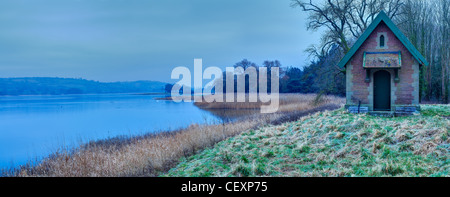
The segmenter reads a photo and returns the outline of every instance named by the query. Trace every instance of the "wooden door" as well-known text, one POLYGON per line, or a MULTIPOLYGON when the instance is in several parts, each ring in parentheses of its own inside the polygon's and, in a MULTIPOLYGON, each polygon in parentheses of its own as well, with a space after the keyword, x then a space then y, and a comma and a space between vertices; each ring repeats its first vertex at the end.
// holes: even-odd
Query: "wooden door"
POLYGON ((374 97, 374 111, 390 111, 391 109, 391 77, 389 72, 384 70, 382 70, 374 73, 374 85, 373 89, 374 97))

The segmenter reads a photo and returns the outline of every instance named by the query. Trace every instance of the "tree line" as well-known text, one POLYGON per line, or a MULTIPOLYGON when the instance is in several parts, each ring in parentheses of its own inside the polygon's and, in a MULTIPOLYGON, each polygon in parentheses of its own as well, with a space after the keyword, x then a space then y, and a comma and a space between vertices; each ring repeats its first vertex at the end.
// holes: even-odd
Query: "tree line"
MULTIPOLYGON (((325 56, 312 61, 310 64, 302 68, 291 66, 287 67, 283 66, 279 60, 266 60, 260 65, 247 59, 244 59, 234 64, 233 67, 236 68, 240 67, 246 70, 249 68, 255 68, 257 75, 255 80, 259 81, 259 75, 260 67, 265 67, 267 70, 267 90, 270 94, 271 90, 271 69, 278 66, 279 72, 279 93, 323 93, 344 96, 345 94, 345 88, 344 84, 345 78, 339 75, 329 68, 330 62, 338 58, 337 50, 333 50, 325 56), (326 78, 334 78, 333 82, 324 79, 326 78)), ((217 83, 222 83, 223 93, 226 93, 226 71, 224 71, 221 76, 216 79, 214 83, 217 88, 217 83)), ((234 81, 234 92, 238 92, 237 84, 239 75, 244 75, 243 73, 233 73, 234 81)), ((249 75, 245 75, 245 92, 248 93, 250 90, 249 75)), ((170 93, 174 85, 175 84, 167 84, 165 88, 165 92, 170 93)), ((259 92, 259 87, 257 83, 256 91, 259 92)), ((190 92, 194 92, 193 87, 190 92)), ((182 94, 182 89, 180 89, 180 94, 182 94)), ((216 91, 213 89, 212 94, 216 91)))
MULTIPOLYGON (((280 93, 318 93, 331 94, 345 96, 345 68, 340 68, 336 65, 344 56, 382 10, 386 13, 424 57, 429 62, 429 66, 422 66, 420 72, 420 101, 431 101, 449 103, 450 91, 450 0, 326 0, 322 1, 304 0, 291 0, 291 6, 309 14, 308 15, 306 26, 309 31, 325 30, 320 43, 310 46, 305 52, 309 54, 312 60, 308 65, 301 67, 283 67, 278 60, 269 60, 262 63, 261 67, 280 67, 279 83, 280 93)), ((233 66, 245 68, 254 67, 258 70, 260 66, 253 62, 244 59, 233 66)), ((246 82, 246 92, 248 92, 248 76, 246 82)), ((222 79, 216 80, 221 82, 225 75, 224 71, 222 79)), ((235 75, 235 87, 237 85, 235 75)), ((168 85, 168 91, 172 85, 168 85)), ((225 93, 226 88, 223 83, 225 93)))
POLYGON ((145 81, 123 82, 111 82, 107 83, 83 79, 47 77, 26 77, 24 78, 0 78, 0 96, 5 95, 56 95, 79 94, 94 94, 117 93, 149 93, 153 92, 160 93, 164 91, 164 87, 166 83, 154 81, 145 81))

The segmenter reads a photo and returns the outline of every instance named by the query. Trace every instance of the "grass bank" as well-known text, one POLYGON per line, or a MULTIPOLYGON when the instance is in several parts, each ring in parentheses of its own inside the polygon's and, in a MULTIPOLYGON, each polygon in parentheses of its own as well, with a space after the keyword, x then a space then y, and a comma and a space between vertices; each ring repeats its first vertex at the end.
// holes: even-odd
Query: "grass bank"
POLYGON ((178 165, 162 176, 217 176, 221 177, 248 176, 296 176, 303 177, 344 176, 450 176, 450 105, 423 105, 421 115, 416 116, 389 118, 350 114, 343 109, 321 112, 276 126, 266 126, 256 129, 252 129, 218 143, 214 147, 208 148, 198 154, 188 157, 183 157, 178 165))
MULTIPOLYGON (((298 107, 296 111, 282 111, 272 114, 255 114, 247 118, 232 122, 203 125, 194 124, 184 129, 134 137, 118 137, 104 140, 96 141, 81 145, 78 148, 70 150, 61 150, 38 162, 30 162, 29 164, 12 169, 4 169, 0 173, 6 176, 19 176, 24 177, 33 176, 67 177, 96 177, 100 176, 104 177, 129 176, 158 176, 166 172, 173 167, 179 162, 180 158, 184 158, 197 153, 221 141, 230 137, 235 136, 246 130, 255 129, 268 124, 278 124, 293 119, 297 119, 302 116, 325 110, 332 110, 340 107, 343 102, 342 98, 329 97, 325 96, 321 97, 317 97, 314 95, 298 95, 281 95, 281 98, 286 97, 299 97, 303 99, 290 100, 293 102, 304 102, 305 109, 298 107)), ((280 110, 285 105, 289 105, 294 103, 285 102, 281 105, 280 110)))

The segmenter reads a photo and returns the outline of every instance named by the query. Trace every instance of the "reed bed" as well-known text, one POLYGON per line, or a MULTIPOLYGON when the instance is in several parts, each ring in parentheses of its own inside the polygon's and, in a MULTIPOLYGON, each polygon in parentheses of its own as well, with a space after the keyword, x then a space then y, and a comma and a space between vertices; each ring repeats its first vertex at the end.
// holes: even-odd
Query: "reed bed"
POLYGON ((3 170, 3 176, 35 177, 112 177, 135 176, 157 176, 166 172, 177 164, 180 158, 186 157, 192 155, 225 139, 239 134, 244 131, 257 128, 269 124, 276 124, 316 112, 328 109, 329 110, 339 108, 343 102, 343 98, 328 97, 324 96, 320 102, 314 102, 315 95, 300 95, 282 95, 283 101, 280 108, 287 111, 270 114, 256 114, 247 118, 236 121, 203 125, 193 124, 186 128, 175 131, 163 132, 134 137, 120 137, 92 142, 81 145, 77 149, 67 150, 63 149, 36 163, 31 162, 27 164, 14 169, 3 170), (291 102, 306 102, 309 104, 295 103, 291 102), (303 99, 295 97, 305 97, 303 99), (296 110, 300 111, 292 112, 296 110))
POLYGON ((75 150, 58 152, 34 166, 23 167, 11 174, 15 176, 39 176, 62 177, 106 177, 129 176, 156 176, 162 171, 167 171, 178 158, 195 153, 196 151, 212 145, 230 136, 236 135, 242 131, 260 124, 259 120, 236 123, 229 123, 224 129, 222 125, 192 125, 185 129, 168 133, 163 133, 138 138, 114 140, 116 142, 102 142, 98 143, 94 142, 81 146, 75 150))
MULTIPOLYGON (((329 104, 341 105, 345 100, 341 97, 334 96, 330 95, 312 94, 280 94, 279 99, 279 103, 278 112, 288 112, 309 110, 314 108, 318 106, 318 105, 329 104)), ((250 95, 246 93, 245 97, 247 102, 237 102, 236 95, 234 101, 235 102, 208 102, 204 101, 200 102, 195 102, 195 105, 203 109, 238 109, 236 110, 245 109, 260 109, 262 105, 269 105, 270 103, 261 102, 261 99, 258 99, 257 102, 248 102, 250 95)), ((269 100, 267 97, 262 100, 269 100)))

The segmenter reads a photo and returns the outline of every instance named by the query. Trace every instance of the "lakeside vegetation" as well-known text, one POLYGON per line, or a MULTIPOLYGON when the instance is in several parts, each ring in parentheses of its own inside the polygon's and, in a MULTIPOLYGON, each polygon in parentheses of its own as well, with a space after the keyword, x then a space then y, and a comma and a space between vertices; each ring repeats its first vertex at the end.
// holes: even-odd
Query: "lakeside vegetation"
MULTIPOLYGON (((205 125, 195 124, 183 129, 133 137, 119 137, 91 142, 70 150, 61 149, 43 160, 37 161, 31 161, 26 165, 11 169, 3 169, 1 173, 5 176, 19 176, 23 177, 32 176, 70 177, 99 176, 158 176, 166 172, 177 164, 180 159, 197 153, 204 149, 212 146, 216 143, 245 131, 258 128, 270 124, 278 124, 323 110, 333 110, 342 106, 344 98, 335 97, 294 94, 288 94, 280 96, 287 101, 298 102, 296 111, 282 110, 273 114, 255 114, 236 121, 220 122, 215 122, 205 125)), ((280 109, 291 109, 288 107, 282 107, 296 104, 283 102, 280 109)))
MULTIPOLYGON (((344 102, 342 97, 333 96, 333 95, 324 96, 320 94, 298 94, 287 93, 283 94, 280 94, 279 101, 278 112, 289 112, 307 110, 314 108, 319 104, 324 103, 330 103, 338 105, 344 102)), ((258 102, 237 102, 235 97, 235 102, 205 102, 207 101, 193 103, 198 107, 205 109, 232 109, 236 110, 243 109, 260 109, 262 105, 268 105, 258 100, 258 102)), ((246 94, 246 100, 248 101, 249 95, 250 94, 246 94)), ((269 100, 268 98, 263 100, 269 100)))
MULTIPOLYGON (((39 176, 63 177, 138 176, 196 177, 213 176, 225 177, 244 176, 298 176, 302 177, 341 176, 450 176, 450 105, 422 105, 421 115, 394 118, 376 117, 365 114, 351 114, 342 108, 343 98, 329 96, 282 94, 280 111, 274 114, 254 114, 245 119, 228 122, 217 122, 204 125, 195 124, 183 129, 133 137, 119 137, 91 142, 70 150, 61 150, 40 161, 31 162, 15 169, 4 170, 0 173, 4 176, 34 177, 39 176), (293 106, 298 107, 291 111, 293 106)), ((236 105, 234 111, 242 106, 236 105)), ((214 110, 214 106, 209 106, 210 110, 214 110)))
MULTIPOLYGON (((336 66, 381 10, 385 10, 415 47, 426 57, 431 65, 420 67, 420 101, 450 103, 450 0, 417 1, 413 0, 326 1, 322 3, 315 1, 290 0, 291 6, 307 14, 306 24, 308 30, 325 29, 320 42, 306 50, 312 59, 307 65, 283 65, 277 60, 267 60, 257 64, 245 59, 237 63, 232 67, 253 68, 280 68, 279 79, 280 101, 278 112, 273 114, 260 114, 259 110, 264 103, 195 102, 196 106, 220 117, 222 120, 202 125, 194 124, 181 129, 136 136, 122 136, 81 144, 73 149, 62 148, 49 156, 12 169, 0 169, 0 176, 27 177, 112 177, 125 176, 204 177, 214 176, 225 177, 293 176, 302 177, 368 176, 372 177, 393 176, 424 176, 431 177, 450 176, 450 105, 422 105, 421 115, 393 118, 375 117, 364 114, 350 114, 342 108, 345 99, 335 96, 326 96, 321 93, 345 96, 345 69, 336 66)), ((165 95, 157 100, 173 100, 169 95, 174 85, 152 81, 119 82, 107 83, 82 79, 43 77, 24 78, 0 78, 0 97, 22 95, 46 95, 132 93, 139 95, 165 95)), ((250 83, 246 78, 244 91, 249 93, 250 83)), ((226 82, 218 78, 216 83, 223 83, 224 93, 226 89, 226 82)), ((233 78, 237 88, 238 74, 233 78)), ((271 76, 269 71, 266 79, 270 82, 271 76)), ((148 113, 162 113, 158 109, 148 113)), ((38 133, 34 128, 31 132, 38 133)))
POLYGON ((450 176, 450 160, 449 156, 450 146, 450 105, 423 105, 421 115, 406 117, 387 118, 383 117, 376 117, 364 114, 349 114, 343 109, 321 112, 290 122, 277 126, 266 126, 261 128, 249 130, 226 140, 193 156, 182 158, 177 166, 163 176, 218 176, 222 177, 237 176, 299 176, 303 177, 342 176, 450 176))

